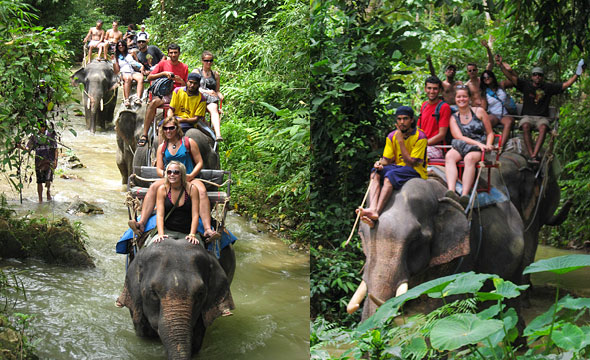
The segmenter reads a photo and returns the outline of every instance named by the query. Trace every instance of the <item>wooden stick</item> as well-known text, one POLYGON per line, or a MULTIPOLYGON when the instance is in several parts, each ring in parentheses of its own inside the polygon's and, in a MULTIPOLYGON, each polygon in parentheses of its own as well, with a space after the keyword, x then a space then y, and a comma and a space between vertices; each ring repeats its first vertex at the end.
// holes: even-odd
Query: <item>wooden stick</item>
MULTIPOLYGON (((357 212, 357 216, 354 224, 350 234, 344 246, 348 245, 353 235, 359 220, 362 211, 357 212)), ((371 180, 368 187, 361 204, 359 208, 363 208, 364 205, 368 195, 370 191, 371 184, 373 180, 372 178, 371 180)))

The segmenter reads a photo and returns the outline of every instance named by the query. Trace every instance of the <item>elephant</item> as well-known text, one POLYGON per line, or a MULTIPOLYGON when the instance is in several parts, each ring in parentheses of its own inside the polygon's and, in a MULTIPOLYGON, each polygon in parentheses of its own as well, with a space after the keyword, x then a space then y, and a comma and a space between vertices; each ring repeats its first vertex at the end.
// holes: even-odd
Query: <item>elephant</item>
POLYGON ((94 133, 97 125, 104 129, 112 123, 117 97, 118 78, 114 71, 111 62, 93 61, 84 68, 82 68, 71 76, 72 85, 77 86, 80 84, 84 85, 83 103, 85 108, 85 116, 87 129, 94 133))
POLYGON ((362 320, 368 319, 382 302, 405 293, 410 285, 433 278, 448 275, 454 272, 475 271, 485 273, 493 273, 516 283, 521 283, 525 243, 523 235, 523 223, 514 205, 507 200, 481 209, 475 209, 470 223, 461 206, 453 200, 444 197, 447 188, 434 178, 426 180, 417 178, 409 181, 400 189, 394 191, 372 230, 364 222, 360 226, 359 231, 366 260, 361 285, 350 302, 357 301, 356 309, 368 291, 371 301, 366 300, 363 307, 362 320))
POLYGON ((115 127, 117 142, 116 162, 122 177, 122 184, 126 185, 128 181, 128 177, 133 173, 133 159, 137 146, 137 142, 142 132, 142 126, 146 110, 146 106, 128 108, 121 104, 118 112, 115 118, 115 127))
POLYGON ((168 238, 163 241, 140 249, 136 256, 129 266, 125 279, 125 289, 120 298, 121 303, 129 309, 136 335, 142 337, 159 337, 166 349, 168 359, 189 359, 200 350, 206 329, 226 308, 234 309, 230 288, 235 269, 235 253, 230 244, 221 251, 219 260, 205 249, 202 244, 194 245, 183 239, 168 238))
POLYGON ((560 188, 557 181, 561 168, 557 158, 548 157, 546 176, 536 177, 537 170, 532 168, 523 154, 515 150, 502 152, 500 159, 500 168, 492 170, 491 179, 492 185, 509 195, 511 201, 519 212, 525 226, 524 236, 527 247, 525 251, 525 258, 528 265, 534 261, 537 248, 539 231, 543 225, 558 226, 565 220, 572 205, 572 201, 567 201, 558 213, 554 214, 560 202, 560 188))

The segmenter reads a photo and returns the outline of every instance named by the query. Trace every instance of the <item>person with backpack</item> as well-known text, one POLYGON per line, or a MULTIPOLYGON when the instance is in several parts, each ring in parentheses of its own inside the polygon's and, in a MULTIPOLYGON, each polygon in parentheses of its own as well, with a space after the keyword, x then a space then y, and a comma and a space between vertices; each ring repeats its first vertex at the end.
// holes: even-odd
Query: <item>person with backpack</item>
POLYGON ((138 146, 145 146, 147 143, 149 129, 154 119, 158 107, 165 104, 169 104, 172 96, 172 89, 185 86, 188 79, 188 66, 179 61, 180 52, 180 48, 177 44, 171 43, 168 47, 168 59, 160 61, 147 77, 148 81, 152 82, 151 90, 152 94, 152 98, 147 107, 143 127, 143 133, 138 141, 138 146), (161 88, 167 91, 154 91, 161 88), (173 86, 168 85, 173 81, 173 86))
POLYGON ((133 219, 129 221, 128 225, 136 234, 140 235, 146 230, 146 226, 155 206, 157 189, 165 182, 164 177, 164 170, 171 161, 177 161, 183 164, 186 168, 186 174, 187 182, 196 186, 199 196, 199 213, 204 229, 203 236, 207 242, 220 238, 220 234, 213 230, 211 224, 210 204, 205 186, 202 181, 196 178, 203 166, 203 160, 197 143, 192 139, 185 136, 181 128, 179 121, 176 117, 170 116, 163 121, 160 127, 160 132, 164 140, 159 146, 157 152, 156 171, 160 179, 151 184, 145 197, 142 206, 141 217, 139 221, 133 219))
POLYGON ((442 82, 437 76, 429 76, 425 81, 425 91, 429 99, 422 104, 417 126, 427 135, 427 153, 429 159, 444 159, 443 151, 434 145, 450 145, 451 138, 449 129, 449 121, 451 114, 450 106, 440 98, 440 94, 443 88, 442 82))
POLYGON ((499 83, 493 71, 489 70, 485 70, 482 74, 480 80, 480 87, 483 98, 482 107, 487 110, 492 128, 500 123, 503 125, 502 136, 502 140, 500 144, 500 152, 502 150, 509 137, 514 121, 512 115, 516 115, 517 112, 516 105, 504 88, 512 86, 510 81, 503 81, 499 83))

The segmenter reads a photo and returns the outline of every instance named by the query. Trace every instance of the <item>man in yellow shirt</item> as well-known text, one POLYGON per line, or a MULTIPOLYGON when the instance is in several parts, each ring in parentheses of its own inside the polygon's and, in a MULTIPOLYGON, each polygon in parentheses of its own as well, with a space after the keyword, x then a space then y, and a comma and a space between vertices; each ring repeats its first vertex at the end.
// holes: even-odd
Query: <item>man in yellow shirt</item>
POLYGON ((196 127, 198 122, 205 119, 206 107, 207 105, 206 100, 199 91, 201 76, 197 73, 188 73, 188 77, 186 87, 179 87, 174 89, 169 106, 168 116, 174 116, 179 119, 181 127, 184 132, 191 128, 196 127))
POLYGON ((400 106, 396 111, 396 119, 397 129, 391 132, 387 137, 383 155, 380 160, 375 163, 372 170, 370 188, 370 205, 368 209, 359 208, 355 211, 360 212, 362 222, 366 223, 372 228, 392 194, 393 190, 399 189, 409 180, 415 178, 427 179, 427 156, 426 152, 427 138, 423 131, 416 127, 413 109, 407 106, 400 106))

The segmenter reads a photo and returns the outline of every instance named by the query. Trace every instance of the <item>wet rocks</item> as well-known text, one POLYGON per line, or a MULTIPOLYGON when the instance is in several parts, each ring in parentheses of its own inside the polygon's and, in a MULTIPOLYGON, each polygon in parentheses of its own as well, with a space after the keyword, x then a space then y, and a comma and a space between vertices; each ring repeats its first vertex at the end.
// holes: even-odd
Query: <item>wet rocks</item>
POLYGON ((89 215, 104 214, 103 209, 95 205, 88 202, 82 200, 77 196, 72 203, 68 207, 66 211, 70 214, 74 214, 79 216, 82 215, 89 215))

